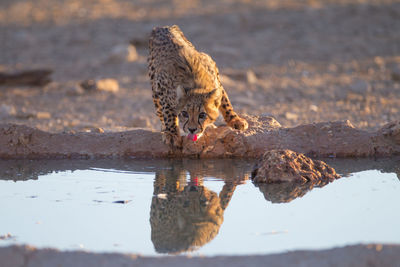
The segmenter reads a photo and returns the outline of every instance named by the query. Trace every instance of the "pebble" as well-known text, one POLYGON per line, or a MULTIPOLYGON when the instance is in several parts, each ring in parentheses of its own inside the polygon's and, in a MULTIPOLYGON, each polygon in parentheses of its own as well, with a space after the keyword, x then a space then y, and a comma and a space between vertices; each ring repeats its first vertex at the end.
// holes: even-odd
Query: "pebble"
POLYGON ((127 44, 121 44, 113 47, 111 51, 110 55, 108 59, 111 62, 122 62, 126 61, 129 62, 133 62, 137 60, 138 58, 138 54, 135 46, 127 44))
POLYGON ((119 91, 119 84, 117 80, 110 78, 106 78, 108 79, 91 80, 93 79, 87 80, 86 80, 80 83, 80 87, 85 90, 89 92, 96 91, 102 91, 115 93, 119 91))
POLYGON ((119 91, 119 84, 117 80, 113 79, 101 79, 96 82, 96 89, 102 91, 111 92, 115 93, 119 91))
POLYGON ((49 119, 51 118, 51 114, 48 112, 37 112, 36 114, 36 118, 41 119, 49 119))
POLYGON ((296 120, 298 119, 298 115, 294 113, 288 112, 286 112, 285 115, 286 119, 295 121, 296 120))
POLYGON ((251 84, 253 84, 257 82, 258 80, 255 74, 252 70, 248 70, 246 73, 247 82, 251 84))
POLYGON ((91 132, 96 133, 104 133, 104 129, 100 128, 101 127, 97 127, 93 129, 92 128, 91 132))
POLYGON ((309 109, 314 112, 318 112, 318 108, 319 110, 318 106, 312 104, 312 105, 309 106, 309 109))

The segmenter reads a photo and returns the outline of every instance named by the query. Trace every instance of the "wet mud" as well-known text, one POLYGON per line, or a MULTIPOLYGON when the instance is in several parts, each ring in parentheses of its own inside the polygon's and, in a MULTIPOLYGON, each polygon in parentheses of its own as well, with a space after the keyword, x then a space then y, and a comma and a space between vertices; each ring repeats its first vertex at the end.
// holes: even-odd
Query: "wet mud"
POLYGON ((220 126, 214 129, 207 129, 203 137, 195 142, 184 138, 183 151, 172 151, 161 142, 161 132, 144 129, 138 129, 122 132, 104 132, 50 133, 26 126, 11 124, 0 124, 0 159, 11 159, 26 158, 30 159, 47 158, 147 158, 182 157, 205 158, 226 158, 230 157, 249 158, 261 157, 266 151, 276 149, 288 149, 314 157, 386 157, 400 154, 400 122, 396 121, 386 125, 376 131, 370 132, 356 128, 348 121, 324 122, 320 123, 306 124, 291 128, 282 127, 276 120, 270 117, 245 116, 249 123, 249 129, 242 133, 225 126, 220 126))

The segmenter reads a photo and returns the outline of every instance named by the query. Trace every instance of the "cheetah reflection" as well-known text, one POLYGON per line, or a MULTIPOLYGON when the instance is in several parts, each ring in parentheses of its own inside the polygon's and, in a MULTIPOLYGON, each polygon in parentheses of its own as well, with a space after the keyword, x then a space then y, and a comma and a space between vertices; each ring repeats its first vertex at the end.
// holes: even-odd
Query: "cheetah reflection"
POLYGON ((220 193, 218 194, 210 190, 203 185, 204 170, 208 170, 202 166, 194 166, 191 164, 188 170, 175 166, 168 170, 157 171, 154 186, 154 193, 152 201, 150 214, 151 234, 151 238, 156 251, 159 253, 169 253, 173 254, 195 250, 209 242, 216 236, 223 221, 223 214, 231 199, 236 186, 244 179, 225 178, 223 187, 220 193), (189 173, 190 178, 186 175, 189 173))

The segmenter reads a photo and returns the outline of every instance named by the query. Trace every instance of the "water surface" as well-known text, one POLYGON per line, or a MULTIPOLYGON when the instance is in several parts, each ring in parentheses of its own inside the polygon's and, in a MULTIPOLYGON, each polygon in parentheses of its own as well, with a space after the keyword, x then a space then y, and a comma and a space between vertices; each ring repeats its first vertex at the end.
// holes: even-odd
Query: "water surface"
POLYGON ((126 252, 147 255, 183 254, 206 255, 223 255, 262 254, 301 249, 322 249, 361 243, 400 243, 400 231, 398 225, 400 218, 397 205, 400 201, 400 187, 397 161, 348 161, 330 160, 330 164, 346 177, 319 188, 308 185, 294 187, 287 184, 256 186, 248 179, 253 162, 236 160, 198 161, 194 160, 154 161, 0 161, 0 236, 9 233, 13 236, 0 241, 0 245, 24 244, 70 250, 80 249, 98 252, 126 252))

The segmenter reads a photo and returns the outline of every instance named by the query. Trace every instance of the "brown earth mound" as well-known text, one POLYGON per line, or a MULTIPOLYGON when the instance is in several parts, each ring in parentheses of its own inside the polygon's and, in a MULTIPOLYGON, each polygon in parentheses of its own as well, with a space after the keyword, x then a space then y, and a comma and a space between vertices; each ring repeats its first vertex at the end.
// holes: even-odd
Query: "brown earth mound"
POLYGON ((161 133, 145 129, 139 129, 123 132, 105 132, 49 133, 25 126, 12 124, 0 124, 0 158, 6 159, 15 158, 89 158, 126 157, 145 158, 178 157, 218 158, 227 157, 248 157, 252 158, 261 157, 267 150, 278 149, 288 149, 311 156, 330 157, 347 157, 390 156, 400 154, 400 140, 399 121, 387 125, 375 132, 369 132, 355 128, 349 121, 330 122, 307 124, 291 128, 284 128, 274 119, 270 117, 245 116, 249 123, 249 128, 246 132, 242 133, 225 126, 207 130, 202 138, 195 143, 185 138, 183 151, 173 153, 161 142, 161 133))

